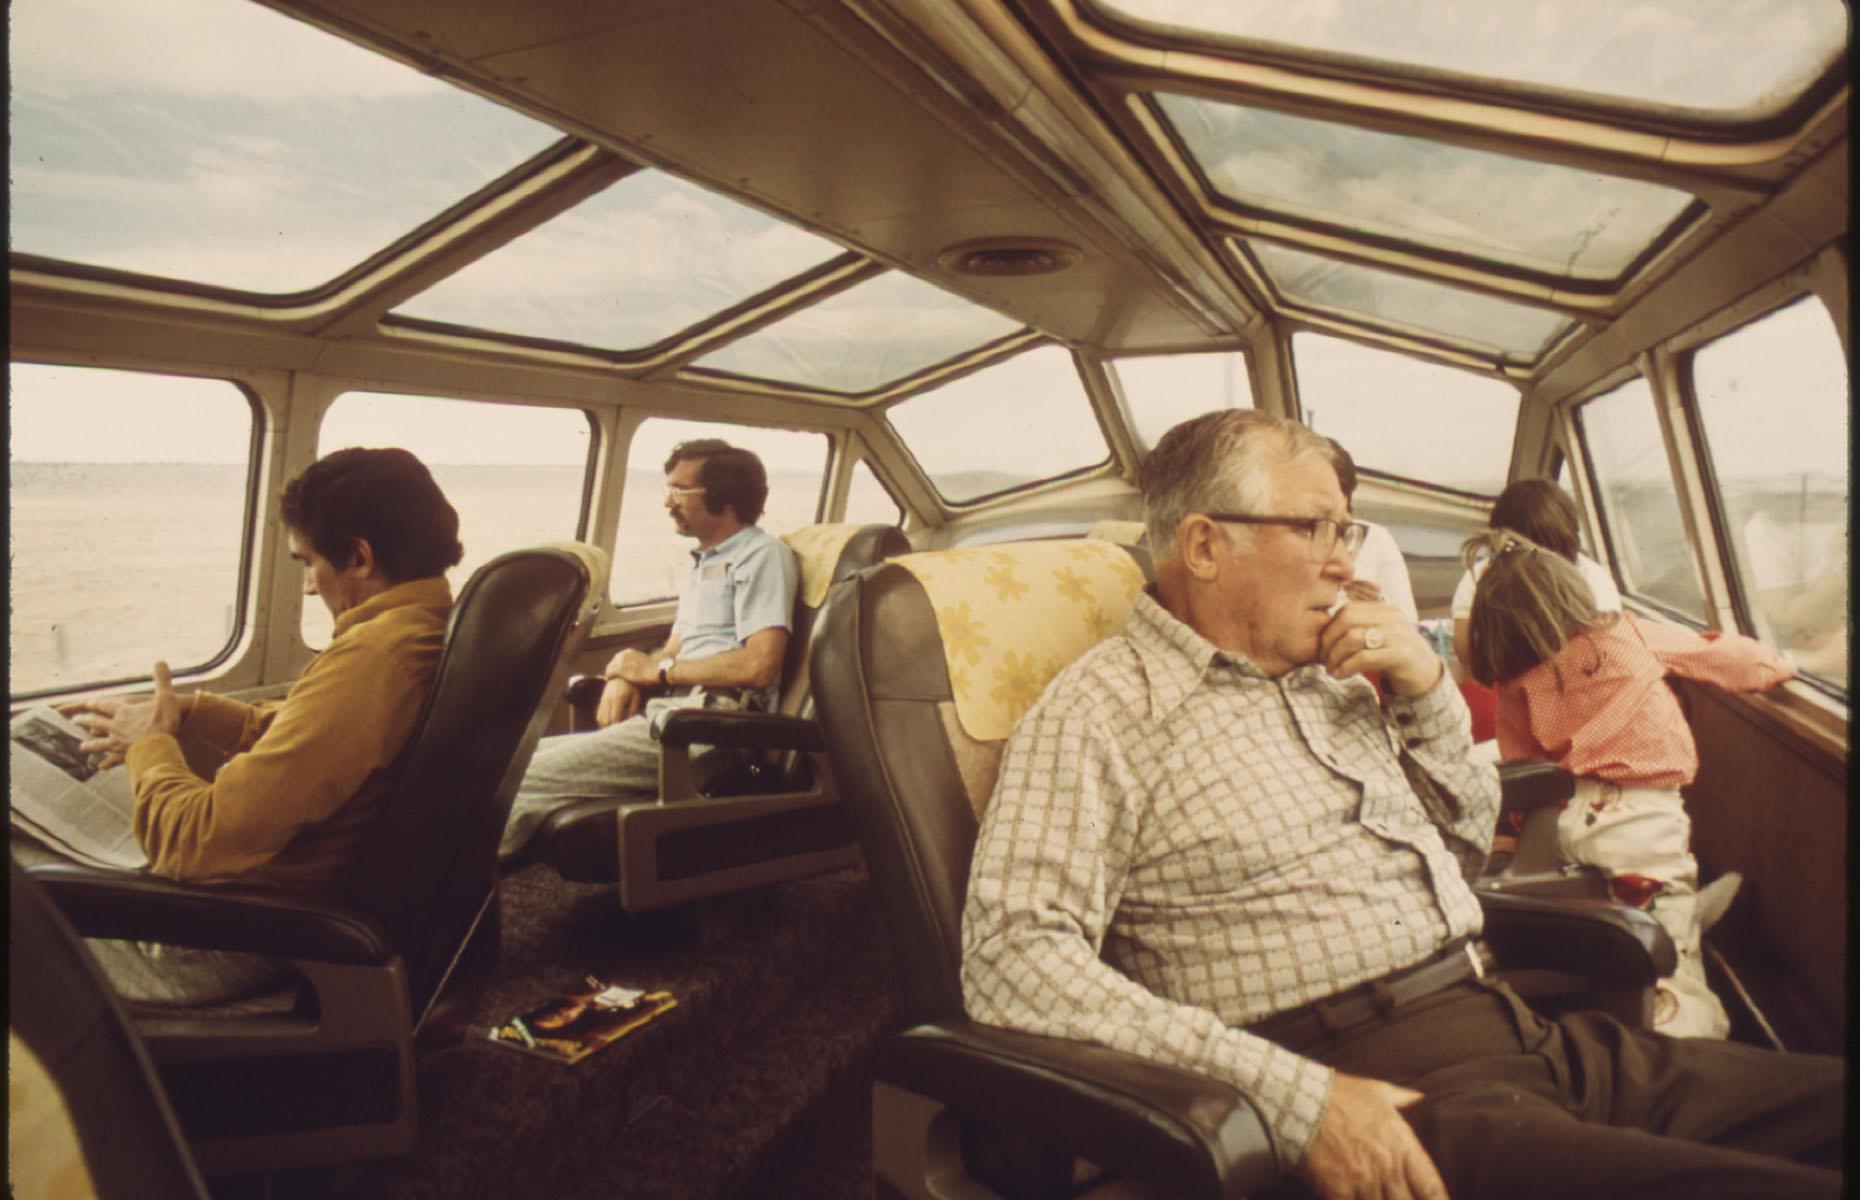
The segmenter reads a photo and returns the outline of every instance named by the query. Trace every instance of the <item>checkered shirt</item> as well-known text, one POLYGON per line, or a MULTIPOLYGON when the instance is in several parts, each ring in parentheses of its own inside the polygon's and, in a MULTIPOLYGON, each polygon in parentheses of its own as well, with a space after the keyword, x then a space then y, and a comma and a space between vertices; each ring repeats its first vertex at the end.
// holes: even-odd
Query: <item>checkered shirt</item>
POLYGON ((1420 697, 1378 705, 1374 690, 1362 679, 1337 680, 1314 663, 1270 679, 1240 657, 1221 652, 1145 594, 1122 634, 1098 645, 1057 676, 1013 732, 978 836, 963 924, 963 985, 967 1012, 976 1021, 1102 1044, 1229 1081, 1260 1109, 1282 1168, 1300 1163, 1323 1112, 1332 1070, 1244 1031, 1247 1024, 1428 959, 1453 938, 1479 932, 1482 912, 1466 881, 1487 857, 1500 798, 1495 768, 1470 761, 1469 715, 1450 677, 1420 697))

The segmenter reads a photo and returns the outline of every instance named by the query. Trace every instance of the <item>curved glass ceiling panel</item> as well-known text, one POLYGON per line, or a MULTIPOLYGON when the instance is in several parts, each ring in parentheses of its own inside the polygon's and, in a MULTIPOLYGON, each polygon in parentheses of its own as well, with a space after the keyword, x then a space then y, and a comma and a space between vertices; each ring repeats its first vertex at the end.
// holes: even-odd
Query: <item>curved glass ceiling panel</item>
POLYGON ((10 7, 12 248, 59 259, 262 293, 293 293, 325 283, 560 138, 558 131, 247 0, 16 0, 10 7))
POLYGON ((653 344, 841 253, 836 244, 659 171, 641 170, 468 266, 394 310, 398 314, 628 351, 653 344))
POLYGON ((1251 241, 1245 243, 1279 293, 1290 302, 1384 325, 1395 325, 1434 334, 1513 358, 1533 359, 1574 323, 1555 311, 1507 301, 1387 270, 1366 267, 1271 243, 1251 241))
POLYGON ((1617 278, 1694 200, 1689 193, 1638 181, 1395 134, 1159 92, 1154 97, 1215 189, 1237 203, 1479 257, 1559 277, 1600 281, 1617 278))
POLYGON ((1107 446, 1070 353, 1059 346, 1041 346, 887 408, 885 415, 943 498, 960 503, 1092 466, 1109 458, 1107 446))
POLYGON ((1760 118, 1789 104, 1842 55, 1848 38, 1848 14, 1840 0, 1571 0, 1560 3, 1416 0, 1333 0, 1320 4, 1289 4, 1275 0, 1085 0, 1093 7, 1189 40, 1237 38, 1580 93, 1645 106, 1681 108, 1709 115, 1760 118))
POLYGON ((695 367, 814 388, 856 394, 871 391, 1023 328, 1020 323, 899 272, 890 272, 821 301, 695 361, 695 367))

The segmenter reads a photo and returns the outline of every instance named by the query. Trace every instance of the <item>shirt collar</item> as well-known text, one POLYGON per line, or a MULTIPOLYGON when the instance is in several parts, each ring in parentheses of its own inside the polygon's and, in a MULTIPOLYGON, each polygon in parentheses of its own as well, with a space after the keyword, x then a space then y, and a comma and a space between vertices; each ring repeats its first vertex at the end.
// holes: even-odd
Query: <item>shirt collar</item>
POLYGON ((1303 686, 1329 677, 1318 662, 1299 665, 1275 681, 1242 655, 1221 650, 1162 606, 1150 588, 1137 597, 1125 631, 1141 662, 1148 682, 1151 719, 1163 720, 1196 691, 1214 668, 1227 667, 1240 677, 1259 682, 1303 686))
POLYGON ((335 619, 332 640, 354 627, 392 609, 404 606, 416 606, 445 608, 451 606, 452 598, 448 582, 443 575, 417 579, 397 584, 349 609, 335 619))
POLYGON ((723 541, 708 549, 694 549, 689 552, 695 564, 707 558, 735 552, 746 548, 760 531, 756 525, 745 525, 723 541))

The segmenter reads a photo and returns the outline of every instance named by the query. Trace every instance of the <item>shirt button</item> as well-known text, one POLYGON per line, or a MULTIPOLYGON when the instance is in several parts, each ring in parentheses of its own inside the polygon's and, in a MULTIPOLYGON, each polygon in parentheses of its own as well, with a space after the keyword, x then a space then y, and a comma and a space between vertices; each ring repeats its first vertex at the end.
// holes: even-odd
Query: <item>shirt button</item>
POLYGON ((1414 720, 1413 714, 1405 712, 1397 714, 1396 719, 1398 724, 1404 725, 1411 725, 1414 720))
POLYGON ((1406 748, 1415 749, 1422 745, 1422 739, 1418 738, 1410 738, 1405 741, 1406 748))

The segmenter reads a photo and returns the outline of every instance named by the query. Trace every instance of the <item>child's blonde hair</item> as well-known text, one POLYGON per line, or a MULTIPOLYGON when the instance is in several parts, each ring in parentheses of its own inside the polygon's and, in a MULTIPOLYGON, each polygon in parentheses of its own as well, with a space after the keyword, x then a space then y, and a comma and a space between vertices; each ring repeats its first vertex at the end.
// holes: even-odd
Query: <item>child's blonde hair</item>
POLYGON ((1543 662, 1550 662, 1561 684, 1561 671, 1555 665, 1556 658, 1574 638, 1611 623, 1615 617, 1599 614, 1587 582, 1573 562, 1517 533, 1495 528, 1466 539, 1461 556, 1469 572, 1481 558, 1487 564, 1479 577, 1469 621, 1468 673, 1474 680, 1489 686, 1518 677, 1543 662))

